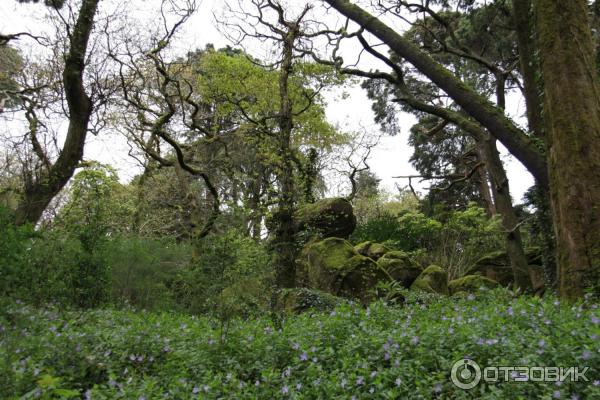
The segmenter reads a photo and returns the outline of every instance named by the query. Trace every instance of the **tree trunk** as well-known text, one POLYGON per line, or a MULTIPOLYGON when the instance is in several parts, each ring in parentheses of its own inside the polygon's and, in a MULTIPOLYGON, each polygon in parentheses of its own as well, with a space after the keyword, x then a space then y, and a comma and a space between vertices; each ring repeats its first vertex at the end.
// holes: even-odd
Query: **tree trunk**
POLYGON ((248 217, 247 224, 249 235, 254 239, 258 241, 261 237, 261 233, 262 221, 264 216, 262 210, 261 199, 262 183, 264 174, 263 169, 260 165, 255 165, 255 169, 249 177, 248 186, 249 192, 247 201, 250 214, 248 217))
POLYGON ((279 93, 280 97, 279 124, 279 161, 277 167, 277 178, 279 186, 279 197, 277 211, 274 216, 276 225, 274 239, 272 243, 275 249, 276 283, 278 287, 290 288, 295 286, 295 261, 296 255, 294 213, 294 193, 295 189, 291 148, 291 136, 293 125, 292 103, 289 91, 289 79, 292 71, 295 31, 290 29, 283 42, 283 54, 279 78, 279 93))
POLYGON ((541 185, 548 185, 548 173, 545 159, 529 137, 508 118, 503 111, 490 102, 487 98, 479 94, 459 79, 451 72, 379 19, 347 0, 324 0, 343 15, 355 22, 389 46, 392 51, 409 62, 436 85, 444 91, 473 118, 486 128, 495 137, 527 168, 541 185))
MULTIPOLYGON (((543 123, 542 110, 541 81, 537 75, 540 68, 535 45, 532 0, 513 0, 513 19, 517 37, 517 42, 520 64, 520 69, 523 81, 523 91, 527 112, 528 128, 533 135, 545 141, 545 133, 543 123)), ((556 246, 550 204, 549 188, 538 185, 536 189, 536 219, 540 230, 539 234, 542 239, 542 256, 544 268, 545 282, 547 288, 556 288, 556 266, 554 254, 556 250, 556 246)))
POLYGON ((570 299, 581 297, 587 290, 594 290, 598 293, 600 288, 600 87, 598 82, 593 43, 588 18, 588 5, 586 0, 535 0, 536 23, 540 58, 544 84, 544 114, 548 148, 548 163, 553 214, 557 243, 557 257, 559 292, 561 296, 570 299))
POLYGON ((486 209, 488 216, 492 216, 497 214, 497 210, 491 194, 489 183, 488 174, 488 169, 479 168, 477 172, 479 179, 479 190, 484 200, 485 206, 486 204, 486 209))
POLYGON ((478 138, 477 143, 480 156, 484 161, 492 179, 492 192, 495 202, 496 208, 501 217, 505 235, 506 250, 510 261, 513 274, 514 284, 515 289, 526 290, 531 289, 532 285, 532 281, 529 275, 528 260, 524 251, 519 226, 519 220, 513 206, 510 194, 508 179, 497 149, 495 140, 489 134, 484 137, 478 138))
POLYGON ((24 197, 16 210, 16 223, 20 225, 27 223, 36 223, 41 217, 47 206, 66 184, 72 176, 78 164, 82 158, 89 122, 92 112, 92 103, 84 88, 83 77, 85 66, 85 59, 89 38, 94 24, 93 20, 97 10, 100 0, 83 0, 76 23, 70 36, 69 45, 69 50, 65 58, 65 64, 62 77, 69 116, 69 122, 66 139, 56 162, 37 179, 25 188, 24 197))
POLYGON ((536 77, 539 66, 535 56, 535 48, 532 15, 532 4, 531 0, 513 0, 513 19, 517 36, 517 43, 520 66, 520 70, 523 80, 523 93, 525 101, 527 113, 527 117, 529 129, 536 137, 543 138, 542 104, 541 103, 540 89, 536 77))

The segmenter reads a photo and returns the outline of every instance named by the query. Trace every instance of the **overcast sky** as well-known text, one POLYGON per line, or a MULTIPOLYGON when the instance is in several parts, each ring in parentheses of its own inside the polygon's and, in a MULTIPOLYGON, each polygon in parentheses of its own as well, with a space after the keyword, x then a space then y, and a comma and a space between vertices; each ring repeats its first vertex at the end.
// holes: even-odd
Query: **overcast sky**
MULTIPOLYGON (((384 136, 372 153, 369 163, 371 170, 382 180, 381 185, 393 193, 396 182, 402 186, 408 183, 404 180, 393 179, 392 176, 416 174, 409 161, 413 149, 407 143, 409 129, 416 120, 409 114, 400 115, 402 130, 401 134, 393 137, 384 136)), ((337 92, 327 96, 327 116, 330 121, 348 131, 367 129, 375 133, 380 130, 373 120, 370 103, 363 90, 358 87, 348 88, 349 96, 342 99, 337 92)), ((214 20, 213 13, 220 15, 224 0, 203 0, 199 10, 186 25, 177 44, 182 52, 204 47, 208 43, 213 43, 217 48, 231 43, 219 31, 214 20)), ((86 147, 85 157, 118 166, 122 179, 127 180, 139 172, 138 165, 127 156, 127 146, 122 138, 112 136, 108 137, 91 137, 86 147)), ((45 26, 42 17, 43 7, 34 5, 17 5, 16 0, 0 0, 0 32, 5 33, 25 31, 37 32, 45 26)), ((501 149, 510 181, 512 197, 519 202, 525 190, 533 184, 533 179, 520 163, 501 149)), ((520 120, 525 110, 522 100, 517 96, 509 96, 507 111, 510 115, 520 120)), ((130 0, 127 7, 135 6, 139 11, 153 0, 130 0)), ((261 49, 247 48, 250 52, 254 50, 256 56, 261 56, 261 49)), ((360 47, 346 50, 356 54, 360 47)), ((424 188, 428 186, 426 182, 417 187, 424 188)), ((363 67, 370 67, 367 59, 363 67)))

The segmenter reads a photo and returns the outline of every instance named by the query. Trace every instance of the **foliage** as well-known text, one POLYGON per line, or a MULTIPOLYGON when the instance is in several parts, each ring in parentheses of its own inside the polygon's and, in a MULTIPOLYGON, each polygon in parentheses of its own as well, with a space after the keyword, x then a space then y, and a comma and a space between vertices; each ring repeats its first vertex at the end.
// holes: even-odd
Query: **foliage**
POLYGON ((104 236, 131 229, 134 210, 133 195, 132 188, 121 185, 116 171, 113 167, 95 162, 88 162, 81 171, 76 174, 69 187, 67 203, 61 209, 55 224, 61 228, 79 237, 86 246, 92 247, 104 236))
POLYGON ((110 268, 111 292, 111 301, 115 304, 132 306, 138 309, 164 311, 182 308, 176 303, 172 285, 179 275, 189 268, 191 247, 187 242, 180 243, 168 238, 157 239, 122 235, 111 239, 107 244, 104 256, 105 262, 110 268))
POLYGON ((439 214, 433 218, 427 217, 423 213, 412 211, 405 211, 395 215, 388 213, 383 213, 359 225, 350 239, 354 244, 369 240, 385 244, 391 248, 412 252, 416 255, 422 265, 436 264, 446 268, 451 279, 460 276, 478 259, 485 254, 502 247, 502 233, 500 227, 500 221, 496 218, 489 218, 483 209, 474 204, 470 204, 466 210, 450 212, 439 214))
POLYGON ((332 312, 324 314, 304 314, 285 319, 279 331, 268 318, 232 322, 225 337, 210 318, 123 310, 98 310, 81 313, 51 308, 39 309, 13 302, 6 304, 0 316, 0 398, 23 396, 67 397, 73 392, 96 399, 134 398, 193 398, 346 399, 352 396, 362 399, 404 398, 409 399, 454 398, 458 399, 557 398, 596 398, 600 396, 598 339, 600 332, 598 305, 587 302, 564 304, 553 298, 513 297, 509 291, 496 290, 449 301, 436 297, 423 298, 398 309, 378 302, 365 309, 354 305, 342 305, 332 312), (564 382, 560 385, 531 381, 481 384, 469 392, 458 389, 449 381, 452 364, 468 356, 481 366, 508 365, 548 366, 589 366, 588 382, 564 382))
POLYGON ((270 257, 263 245, 244 235, 233 230, 223 234, 209 236, 196 246, 195 255, 191 262, 191 267, 179 274, 173 288, 177 300, 185 310, 195 314, 204 313, 218 317, 224 322, 235 316, 245 316, 254 315, 261 311, 265 311, 268 307, 270 286, 270 257))
POLYGON ((359 190, 357 196, 353 201, 354 212, 357 218, 358 223, 364 223, 373 218, 381 217, 387 214, 396 215, 406 211, 418 211, 420 206, 419 201, 410 191, 405 190, 401 190, 397 193, 393 194, 385 190, 377 189, 376 192, 372 190, 365 195, 359 190))
POLYGON ((17 227, 13 224, 15 218, 10 211, 0 205, 0 292, 9 295, 15 292, 22 284, 21 280, 25 281, 29 279, 21 270, 20 260, 26 256, 28 250, 29 240, 34 236, 34 232, 31 226, 17 227))
POLYGON ((15 79, 17 74, 23 67, 23 60, 19 51, 11 46, 0 46, 0 112, 2 112, 4 108, 9 108, 17 102, 19 101, 16 96, 9 94, 10 91, 17 91, 19 87, 15 79))

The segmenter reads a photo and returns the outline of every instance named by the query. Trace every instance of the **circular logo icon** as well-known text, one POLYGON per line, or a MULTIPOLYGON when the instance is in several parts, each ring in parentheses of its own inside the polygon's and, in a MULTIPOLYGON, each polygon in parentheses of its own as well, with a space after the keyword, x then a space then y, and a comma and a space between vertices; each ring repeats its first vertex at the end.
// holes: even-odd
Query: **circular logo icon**
POLYGON ((454 363, 451 373, 451 379, 453 384, 459 388, 466 390, 472 389, 478 385, 481 379, 482 375, 480 366, 475 361, 467 359, 463 359, 454 363))

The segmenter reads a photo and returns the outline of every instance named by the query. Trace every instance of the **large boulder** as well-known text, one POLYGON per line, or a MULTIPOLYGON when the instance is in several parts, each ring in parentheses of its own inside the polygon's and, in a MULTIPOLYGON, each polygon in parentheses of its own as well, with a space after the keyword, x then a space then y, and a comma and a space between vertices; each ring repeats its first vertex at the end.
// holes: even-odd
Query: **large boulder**
MULTIPOLYGON (((480 258, 472 267, 467 270, 466 275, 478 275, 486 277, 497 282, 501 285, 506 287, 512 285, 514 281, 512 268, 506 250, 500 250, 488 254, 480 258)), ((542 263, 542 254, 539 248, 529 248, 525 251, 528 262, 529 275, 532 281, 532 285, 535 292, 543 291, 544 285, 544 279, 542 263)))
POLYGON ((459 292, 474 293, 482 289, 491 289, 495 288, 499 286, 498 282, 488 278, 478 275, 468 275, 454 280, 453 280, 448 283, 448 289, 450 294, 452 295, 459 292))
POLYGON ((300 253, 297 262, 297 280, 299 285, 329 293, 333 295, 357 299, 364 303, 368 303, 372 298, 373 289, 379 281, 389 279, 373 260, 358 253, 349 242, 343 239, 331 237, 320 241, 314 241, 306 245, 300 253))
POLYGON ((448 276, 446 271, 442 268, 436 265, 430 265, 420 274, 410 287, 413 290, 419 290, 431 293, 448 294, 448 276))
POLYGON ((336 307, 345 301, 340 298, 325 292, 306 288, 291 288, 289 289, 283 289, 276 293, 273 306, 274 311, 284 315, 291 315, 298 314, 309 311, 322 312, 327 312, 331 311, 336 307))
POLYGON ((398 282, 404 287, 409 288, 412 284, 422 272, 422 268, 410 258, 408 254, 402 251, 391 251, 386 253, 377 261, 377 265, 389 275, 394 280, 398 282))
POLYGON ((331 237, 346 238, 350 236, 356 227, 356 218, 353 212, 353 208, 348 200, 341 198, 327 198, 301 207, 296 213, 296 219, 298 226, 298 231, 307 231, 315 234, 319 237, 324 238, 331 237))
POLYGON ((499 283, 503 286, 510 286, 513 282, 513 274, 508 255, 505 250, 500 250, 485 255, 478 260, 476 262, 473 266, 466 271, 466 275, 478 275, 486 277, 499 283))
POLYGON ((368 241, 359 244, 354 247, 357 252, 362 255, 370 258, 376 261, 380 258, 385 254, 392 250, 382 244, 373 242, 372 241, 368 241))

